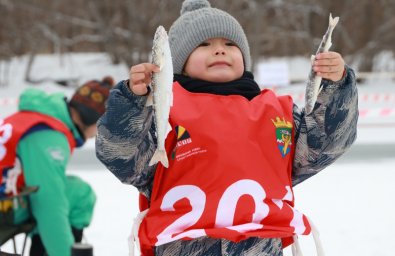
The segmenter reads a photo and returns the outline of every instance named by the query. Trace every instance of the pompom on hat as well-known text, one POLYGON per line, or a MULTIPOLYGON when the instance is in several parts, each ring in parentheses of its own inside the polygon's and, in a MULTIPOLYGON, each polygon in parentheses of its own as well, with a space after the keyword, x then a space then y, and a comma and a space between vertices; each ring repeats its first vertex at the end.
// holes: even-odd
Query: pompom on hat
POLYGON ((103 115, 105 112, 106 104, 109 94, 110 90, 114 84, 114 79, 109 76, 105 76, 101 81, 93 80, 87 82, 78 88, 72 97, 69 102, 69 106, 73 107, 79 114, 82 122, 84 125, 89 126, 95 124, 102 114, 103 115))
POLYGON ((247 39, 242 27, 236 19, 226 12, 216 8, 212 8, 210 4, 207 0, 185 0, 182 5, 181 12, 180 11, 181 16, 174 22, 169 31, 169 39, 173 62, 173 69, 175 74, 182 74, 184 66, 189 56, 196 47, 207 39, 214 38, 225 38, 234 42, 240 49, 242 53, 244 61, 244 66, 246 71, 250 71, 251 65, 250 51, 247 39))

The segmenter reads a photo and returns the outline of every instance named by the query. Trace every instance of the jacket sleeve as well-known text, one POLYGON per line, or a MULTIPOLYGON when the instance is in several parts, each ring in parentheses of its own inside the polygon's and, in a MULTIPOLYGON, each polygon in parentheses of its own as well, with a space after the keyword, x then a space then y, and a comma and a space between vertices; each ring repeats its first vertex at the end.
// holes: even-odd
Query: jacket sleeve
POLYGON ((310 114, 306 115, 304 108, 301 109, 294 105, 293 113, 295 128, 295 142, 296 142, 292 176, 293 186, 316 174, 323 169, 331 164, 350 148, 356 137, 357 131, 358 109, 358 96, 356 84, 355 75, 352 69, 346 66, 346 74, 344 78, 338 82, 334 82, 327 80, 322 80, 322 90, 318 96, 314 109, 310 114))
POLYGON ((51 130, 35 132, 21 140, 18 145, 18 154, 23 166, 23 170, 26 184, 39 187, 38 191, 30 196, 30 200, 32 213, 37 223, 37 230, 42 240, 48 255, 70 256, 71 247, 74 242, 69 219, 70 206, 66 195, 67 191, 66 182, 65 169, 70 156, 69 145, 64 135, 59 132, 51 130))
POLYGON ((140 192, 149 197, 155 169, 156 165, 147 166, 156 148, 156 143, 155 130, 153 122, 152 107, 146 107, 147 96, 138 96, 133 94, 128 87, 127 80, 119 82, 110 93, 105 114, 98 120, 98 133, 96 137, 96 156, 121 182, 134 185, 140 192))

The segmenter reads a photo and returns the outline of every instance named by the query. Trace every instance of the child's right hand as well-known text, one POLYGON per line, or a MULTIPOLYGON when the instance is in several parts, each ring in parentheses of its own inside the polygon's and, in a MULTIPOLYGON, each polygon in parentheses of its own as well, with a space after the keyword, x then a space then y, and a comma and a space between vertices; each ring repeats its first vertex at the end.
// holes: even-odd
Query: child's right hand
POLYGON ((154 72, 158 72, 160 71, 159 67, 151 63, 140 63, 142 64, 138 64, 131 67, 129 75, 129 87, 132 92, 136 95, 143 95, 147 94, 148 90, 148 86, 151 82, 152 73, 154 72))

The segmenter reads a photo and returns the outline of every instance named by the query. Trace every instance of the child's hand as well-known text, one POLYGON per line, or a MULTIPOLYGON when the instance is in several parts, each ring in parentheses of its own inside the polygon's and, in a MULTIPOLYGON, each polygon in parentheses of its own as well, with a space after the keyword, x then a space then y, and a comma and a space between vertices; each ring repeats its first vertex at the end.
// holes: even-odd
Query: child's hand
POLYGON ((321 53, 316 56, 316 59, 313 64, 313 69, 317 74, 319 76, 325 79, 331 80, 335 82, 336 82, 342 79, 344 74, 345 66, 344 68, 345 63, 342 57, 339 53, 335 52, 324 52, 326 53, 321 53))
POLYGON ((129 87, 132 92, 137 95, 143 95, 147 94, 148 90, 147 88, 148 86, 151 82, 151 77, 153 72, 158 72, 160 71, 159 67, 153 64, 149 63, 143 63, 131 67, 129 76, 129 87))

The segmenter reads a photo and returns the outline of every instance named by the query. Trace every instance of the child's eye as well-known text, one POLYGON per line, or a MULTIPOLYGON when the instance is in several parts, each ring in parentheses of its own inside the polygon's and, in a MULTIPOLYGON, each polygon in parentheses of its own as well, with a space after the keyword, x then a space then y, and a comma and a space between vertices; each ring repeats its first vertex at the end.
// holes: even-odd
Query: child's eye
POLYGON ((226 45, 229 46, 236 46, 236 44, 234 42, 230 41, 226 42, 226 45))
POLYGON ((197 46, 200 47, 208 46, 211 45, 207 42, 203 42, 197 46))

